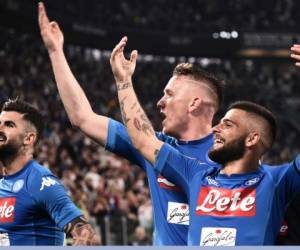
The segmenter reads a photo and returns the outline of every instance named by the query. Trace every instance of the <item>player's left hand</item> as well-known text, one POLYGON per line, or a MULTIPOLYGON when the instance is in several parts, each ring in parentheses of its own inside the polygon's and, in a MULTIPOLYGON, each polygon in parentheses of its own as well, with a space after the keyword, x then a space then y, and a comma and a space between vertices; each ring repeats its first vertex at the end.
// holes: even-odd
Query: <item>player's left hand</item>
POLYGON ((300 44, 294 44, 291 48, 292 53, 291 56, 293 58, 297 61, 295 64, 297 67, 300 67, 300 44))
POLYGON ((77 246, 88 245, 88 246, 95 245, 100 245, 101 243, 101 241, 99 237, 95 232, 89 223, 75 229, 71 232, 73 240, 73 246, 77 246))
POLYGON ((111 66, 116 82, 122 82, 126 81, 131 78, 135 70, 138 53, 137 50, 133 50, 131 53, 130 59, 128 60, 125 58, 124 53, 124 49, 128 40, 128 39, 125 35, 120 41, 113 50, 111 55, 110 62, 111 66))

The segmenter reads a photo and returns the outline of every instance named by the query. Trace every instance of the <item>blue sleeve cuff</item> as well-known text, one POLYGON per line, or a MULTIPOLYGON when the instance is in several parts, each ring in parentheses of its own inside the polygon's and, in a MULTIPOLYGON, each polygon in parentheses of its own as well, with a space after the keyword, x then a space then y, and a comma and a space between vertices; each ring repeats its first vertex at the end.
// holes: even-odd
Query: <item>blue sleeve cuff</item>
POLYGON ((120 123, 112 119, 109 119, 108 130, 106 142, 104 146, 105 149, 112 152, 115 150, 115 143, 117 138, 116 137, 117 133, 116 132, 118 128, 119 124, 120 123))
POLYGON ((69 213, 67 217, 66 217, 62 220, 59 222, 58 221, 58 226, 62 231, 66 225, 70 222, 76 218, 80 216, 82 216, 82 214, 78 208, 76 207, 77 208, 72 211, 74 212, 69 213))
POLYGON ((165 143, 164 143, 159 152, 156 158, 156 159, 154 167, 156 169, 161 173, 162 172, 167 160, 170 153, 172 149, 172 148, 169 144, 165 143))

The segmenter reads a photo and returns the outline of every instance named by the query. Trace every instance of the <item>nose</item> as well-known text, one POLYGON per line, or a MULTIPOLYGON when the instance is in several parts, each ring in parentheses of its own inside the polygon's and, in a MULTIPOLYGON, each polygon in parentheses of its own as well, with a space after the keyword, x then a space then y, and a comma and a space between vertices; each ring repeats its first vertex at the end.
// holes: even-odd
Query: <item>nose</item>
POLYGON ((157 103, 157 107, 160 108, 164 108, 165 106, 164 97, 162 97, 157 103))
POLYGON ((215 125, 212 129, 213 133, 216 134, 214 133, 219 133, 221 129, 221 123, 219 123, 215 125))

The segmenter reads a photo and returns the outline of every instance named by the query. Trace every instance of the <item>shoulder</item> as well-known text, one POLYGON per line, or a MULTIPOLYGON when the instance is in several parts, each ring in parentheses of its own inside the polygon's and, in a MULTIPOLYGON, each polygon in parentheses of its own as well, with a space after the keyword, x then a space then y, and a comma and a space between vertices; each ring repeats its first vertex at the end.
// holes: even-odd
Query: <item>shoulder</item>
POLYGON ((47 168, 36 161, 34 159, 31 163, 30 174, 35 175, 42 176, 53 175, 51 171, 47 168))
POLYGON ((40 189, 44 186, 59 184, 59 181, 57 177, 47 168, 40 164, 36 161, 32 161, 31 164, 30 168, 27 174, 27 186, 29 190, 33 190, 40 189))

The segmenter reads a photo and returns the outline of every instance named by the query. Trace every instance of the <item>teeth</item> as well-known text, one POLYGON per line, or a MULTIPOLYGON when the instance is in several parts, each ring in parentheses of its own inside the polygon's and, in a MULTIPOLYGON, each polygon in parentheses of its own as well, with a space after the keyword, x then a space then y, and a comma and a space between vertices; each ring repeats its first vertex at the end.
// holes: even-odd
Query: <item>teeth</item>
POLYGON ((218 138, 214 140, 216 143, 223 143, 224 141, 222 139, 218 138))

